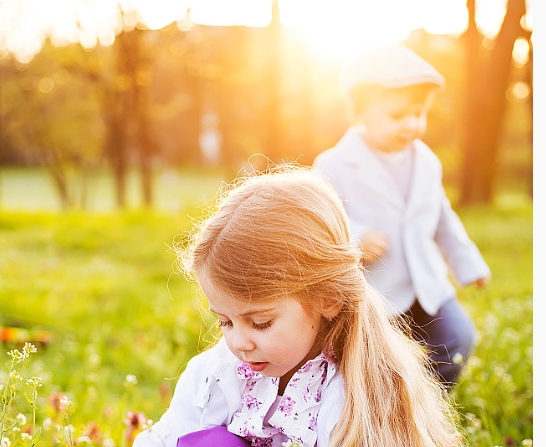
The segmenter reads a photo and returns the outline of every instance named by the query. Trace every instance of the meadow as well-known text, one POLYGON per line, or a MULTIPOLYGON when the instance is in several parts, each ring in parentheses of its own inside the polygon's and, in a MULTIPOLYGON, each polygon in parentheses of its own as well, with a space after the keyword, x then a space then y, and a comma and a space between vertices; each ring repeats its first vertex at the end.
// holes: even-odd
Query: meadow
MULTIPOLYGON (((0 209, 0 327, 24 328, 0 343, 0 438, 2 446, 63 446, 130 447, 134 434, 159 418, 168 405, 176 380, 188 360, 215 338, 213 319, 203 311, 196 286, 177 272, 172 247, 174 237, 187 231, 222 182, 218 174, 186 173, 164 177, 157 195, 162 198, 156 210, 144 210, 135 205, 124 211, 114 211, 110 203, 95 201, 88 211, 59 212, 43 177, 13 171, 2 177, 0 209)), ((486 290, 459 289, 459 296, 478 327, 478 344, 453 395, 459 407, 462 424, 472 447, 528 446, 533 445, 533 202, 520 195, 505 195, 488 207, 457 210, 472 238, 476 241, 493 272, 493 281, 486 290)), ((101 197, 104 181, 96 186, 96 197, 101 197)))

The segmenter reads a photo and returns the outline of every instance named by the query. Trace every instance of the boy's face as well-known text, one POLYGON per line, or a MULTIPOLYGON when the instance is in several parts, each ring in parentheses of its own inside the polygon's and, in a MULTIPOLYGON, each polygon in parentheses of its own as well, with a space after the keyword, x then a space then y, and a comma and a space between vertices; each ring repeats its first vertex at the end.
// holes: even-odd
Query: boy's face
POLYGON ((414 139, 422 137, 426 130, 427 120, 427 115, 433 100, 434 90, 430 89, 420 91, 413 88, 402 88, 393 90, 386 90, 371 96, 361 109, 358 118, 360 122, 366 129, 364 140, 370 147, 383 152, 399 152, 407 148, 414 139))

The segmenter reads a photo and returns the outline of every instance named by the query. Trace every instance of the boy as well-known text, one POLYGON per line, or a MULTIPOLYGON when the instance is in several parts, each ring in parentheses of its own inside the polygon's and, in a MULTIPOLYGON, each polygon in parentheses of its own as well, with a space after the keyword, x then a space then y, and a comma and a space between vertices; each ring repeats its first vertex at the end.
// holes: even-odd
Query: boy
POLYGON ((410 321, 413 336, 426 345, 435 370, 447 389, 453 387, 461 372, 463 364, 473 350, 475 329, 472 321, 458 301, 450 277, 460 286, 472 284, 482 288, 489 282, 491 273, 479 251, 468 235, 446 196, 442 183, 442 168, 439 159, 421 139, 426 129, 427 114, 437 90, 444 87, 444 79, 435 68, 408 48, 397 43, 363 53, 343 67, 340 78, 342 87, 351 104, 355 122, 336 145, 317 156, 312 167, 327 177, 343 200, 350 220, 352 237, 360 246, 370 283, 388 299, 392 314, 403 314, 410 321))

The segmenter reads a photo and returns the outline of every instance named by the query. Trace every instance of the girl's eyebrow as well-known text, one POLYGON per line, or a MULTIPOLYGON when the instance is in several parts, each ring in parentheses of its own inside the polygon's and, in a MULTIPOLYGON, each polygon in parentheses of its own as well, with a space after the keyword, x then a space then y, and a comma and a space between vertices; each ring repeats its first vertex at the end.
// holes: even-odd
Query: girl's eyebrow
MULTIPOLYGON (((272 312, 275 308, 276 307, 272 307, 268 308, 253 310, 237 315, 237 317, 247 317, 252 315, 256 315, 265 314, 272 312)), ((210 306, 209 310, 217 315, 224 315, 216 311, 211 307, 210 306)))

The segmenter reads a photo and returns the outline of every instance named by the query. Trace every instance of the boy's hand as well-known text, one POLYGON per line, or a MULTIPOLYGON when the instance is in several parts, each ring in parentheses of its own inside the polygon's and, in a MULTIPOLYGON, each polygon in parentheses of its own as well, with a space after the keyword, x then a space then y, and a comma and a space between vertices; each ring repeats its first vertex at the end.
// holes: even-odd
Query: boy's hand
POLYGON ((360 248, 363 254, 362 259, 365 265, 371 265, 384 255, 388 249, 389 244, 387 235, 383 233, 372 230, 370 230, 363 235, 360 244, 360 248))
POLYGON ((476 280, 472 283, 470 283, 474 285, 478 288, 482 288, 488 285, 491 279, 491 276, 485 276, 487 277, 483 277, 476 280))

